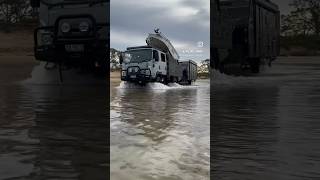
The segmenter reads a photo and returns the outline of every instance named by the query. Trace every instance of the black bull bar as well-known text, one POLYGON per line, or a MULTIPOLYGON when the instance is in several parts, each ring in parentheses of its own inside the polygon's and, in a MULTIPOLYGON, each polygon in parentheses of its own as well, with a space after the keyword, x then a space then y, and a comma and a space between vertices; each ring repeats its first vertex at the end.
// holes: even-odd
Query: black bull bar
POLYGON ((66 38, 58 37, 58 28, 57 24, 54 26, 49 26, 39 27, 34 30, 34 51, 36 59, 40 61, 43 61, 59 63, 63 63, 63 61, 68 61, 68 63, 72 63, 72 59, 82 59, 86 61, 95 57, 100 58, 105 58, 103 57, 108 55, 107 49, 108 51, 108 40, 99 39, 98 30, 105 27, 109 28, 109 23, 99 24, 94 23, 93 34, 91 35, 86 35, 74 37, 66 38), (40 31, 50 32, 52 36, 52 40, 51 44, 43 45, 39 45, 38 39, 38 35, 40 31), (65 45, 69 45, 71 44, 83 44, 84 48, 84 52, 75 54, 76 53, 70 53, 65 50, 65 45))
POLYGON ((132 67, 128 67, 126 70, 122 70, 121 75, 121 80, 125 81, 134 82, 142 83, 149 82, 152 80, 151 71, 150 69, 142 69, 138 66, 130 66, 132 67), (129 72, 129 68, 136 69, 134 68, 138 68, 138 71, 136 72, 129 72), (125 74, 125 75, 122 74, 126 73, 125 74), (145 73, 142 73, 143 72, 145 73))

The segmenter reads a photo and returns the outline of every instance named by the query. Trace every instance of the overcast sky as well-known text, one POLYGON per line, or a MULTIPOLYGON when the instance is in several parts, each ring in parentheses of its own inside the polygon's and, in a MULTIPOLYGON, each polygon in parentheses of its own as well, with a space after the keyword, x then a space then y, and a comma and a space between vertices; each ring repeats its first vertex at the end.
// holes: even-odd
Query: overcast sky
POLYGON ((178 52, 181 59, 191 59, 199 61, 209 58, 210 40, 209 36, 210 26, 210 0, 111 0, 111 30, 110 34, 111 42, 111 47, 123 51, 129 46, 137 46, 146 45, 145 40, 149 32, 150 33, 154 33, 154 28, 160 28, 160 30, 171 42, 178 52), (197 42, 204 42, 204 47, 202 48, 197 46, 197 42), (193 53, 190 52, 192 49, 193 53))
POLYGON ((281 12, 281 14, 288 14, 290 12, 291 8, 289 7, 289 3, 293 0, 274 0, 272 1, 279 5, 280 10, 281 12))

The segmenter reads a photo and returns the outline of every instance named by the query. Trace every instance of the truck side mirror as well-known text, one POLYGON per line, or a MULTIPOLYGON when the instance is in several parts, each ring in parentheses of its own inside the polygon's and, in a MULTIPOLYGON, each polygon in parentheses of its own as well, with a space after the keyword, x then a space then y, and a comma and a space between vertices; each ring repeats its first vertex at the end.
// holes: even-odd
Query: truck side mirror
POLYGON ((30 0, 30 4, 32 8, 39 8, 40 6, 40 0, 30 0))

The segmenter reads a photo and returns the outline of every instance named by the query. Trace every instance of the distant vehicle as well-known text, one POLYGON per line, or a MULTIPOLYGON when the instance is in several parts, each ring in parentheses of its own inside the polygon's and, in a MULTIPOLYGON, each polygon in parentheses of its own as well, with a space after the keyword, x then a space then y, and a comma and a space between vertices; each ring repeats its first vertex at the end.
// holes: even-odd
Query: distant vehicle
POLYGON ((231 74, 241 74, 247 70, 249 70, 253 73, 258 73, 260 70, 260 65, 265 64, 271 65, 271 62, 276 59, 280 52, 280 12, 278 6, 269 0, 213 0, 211 3, 212 14, 211 25, 212 33, 211 31, 212 53, 211 64, 212 68, 219 70, 224 73, 231 74))
POLYGON ((109 16, 108 12, 109 6, 109 0, 31 0, 31 4, 33 8, 38 10, 40 23, 39 28, 35 29, 34 36, 35 46, 34 48, 35 56, 37 60, 55 64, 59 67, 61 80, 62 80, 62 67, 67 68, 78 68, 84 71, 93 73, 105 77, 109 69, 108 53, 109 45, 109 16))
POLYGON ((126 51, 122 53, 120 60, 122 67, 121 78, 123 81, 136 82, 134 83, 144 84, 148 82, 158 82, 166 84, 169 83, 177 83, 187 85, 189 85, 197 79, 197 65, 193 60, 185 61, 179 61, 179 56, 177 52, 169 40, 160 34, 159 30, 155 30, 155 34, 149 34, 146 40, 147 46, 128 47, 126 51))

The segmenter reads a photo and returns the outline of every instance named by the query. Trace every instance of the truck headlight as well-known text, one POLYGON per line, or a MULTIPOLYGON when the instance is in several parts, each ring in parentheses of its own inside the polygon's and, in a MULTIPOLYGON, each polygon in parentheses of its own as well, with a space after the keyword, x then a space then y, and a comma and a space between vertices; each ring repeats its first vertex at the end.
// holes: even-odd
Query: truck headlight
POLYGON ((90 27, 89 23, 85 21, 84 21, 79 24, 79 28, 80 32, 88 32, 89 31, 89 27, 90 27))
POLYGON ((53 40, 51 34, 42 34, 41 37, 41 45, 51 45, 53 40))
POLYGON ((71 25, 69 23, 65 22, 64 23, 63 22, 61 26, 61 30, 63 33, 67 33, 70 32, 71 28, 71 25))
POLYGON ((123 77, 126 76, 126 71, 122 71, 122 75, 123 77))

